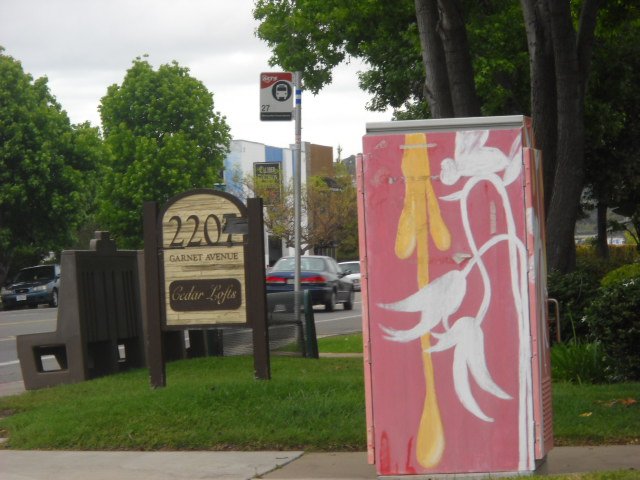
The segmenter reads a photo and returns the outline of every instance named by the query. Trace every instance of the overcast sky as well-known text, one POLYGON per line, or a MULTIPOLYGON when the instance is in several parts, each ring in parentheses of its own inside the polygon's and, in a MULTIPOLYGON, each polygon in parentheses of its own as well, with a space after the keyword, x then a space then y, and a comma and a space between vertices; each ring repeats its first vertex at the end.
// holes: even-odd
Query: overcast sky
MULTIPOLYGON (((295 141, 294 122, 260 122, 259 117, 259 73, 281 70, 268 65, 269 51, 266 45, 253 34, 257 25, 252 16, 253 0, 0 0, 0 43, 6 54, 20 61, 24 70, 35 78, 47 75, 52 92, 74 123, 89 121, 96 126, 101 126, 97 107, 109 84, 120 84, 133 59, 148 53, 148 60, 155 68, 173 60, 190 69, 191 75, 203 82, 214 95, 215 109, 227 118, 233 138, 254 141, 284 148, 295 141)), ((369 96, 358 89, 356 72, 363 68, 353 63, 336 71, 333 84, 315 96, 305 91, 302 96, 302 140, 333 147, 335 158, 339 144, 343 149, 343 157, 360 152, 366 122, 390 120, 390 113, 369 112, 364 108, 369 96)))

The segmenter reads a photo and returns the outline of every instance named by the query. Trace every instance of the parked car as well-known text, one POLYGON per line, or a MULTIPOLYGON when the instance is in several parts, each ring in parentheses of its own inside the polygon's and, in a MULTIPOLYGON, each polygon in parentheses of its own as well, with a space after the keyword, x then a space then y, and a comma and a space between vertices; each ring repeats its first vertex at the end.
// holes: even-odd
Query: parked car
MULTIPOLYGON (((344 310, 352 310, 354 300, 354 284, 345 274, 333 258, 325 256, 301 256, 300 261, 300 282, 302 290, 309 290, 313 305, 324 305, 326 311, 334 311, 336 304, 342 303, 344 310)), ((295 263, 295 257, 282 257, 274 265, 266 277, 266 294, 290 291, 294 291, 295 263)))
POLYGON ((34 308, 41 304, 47 304, 52 307, 58 307, 58 297, 60 278, 60 266, 56 264, 50 265, 43 265, 24 268, 19 271, 13 281, 2 287, 0 291, 3 307, 6 310, 24 306, 34 308))
POLYGON ((354 287, 354 291, 361 291, 361 278, 360 261, 347 261, 345 262, 340 262, 339 265, 342 268, 343 272, 347 274, 346 277, 352 280, 354 287))

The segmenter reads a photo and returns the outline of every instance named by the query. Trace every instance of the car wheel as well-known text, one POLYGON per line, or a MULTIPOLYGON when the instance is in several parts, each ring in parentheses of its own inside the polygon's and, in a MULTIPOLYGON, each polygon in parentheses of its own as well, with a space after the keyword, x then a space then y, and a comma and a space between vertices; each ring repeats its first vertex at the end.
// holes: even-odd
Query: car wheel
POLYGON ((57 289, 54 289, 52 292, 52 298, 49 304, 51 308, 52 307, 58 307, 58 293, 57 289))
POLYGON ((329 312, 334 311, 336 303, 336 295, 335 291, 331 291, 330 299, 325 303, 325 311, 329 312))
POLYGON ((351 310, 353 309, 354 297, 354 291, 353 289, 349 291, 348 298, 343 304, 344 310, 351 310))

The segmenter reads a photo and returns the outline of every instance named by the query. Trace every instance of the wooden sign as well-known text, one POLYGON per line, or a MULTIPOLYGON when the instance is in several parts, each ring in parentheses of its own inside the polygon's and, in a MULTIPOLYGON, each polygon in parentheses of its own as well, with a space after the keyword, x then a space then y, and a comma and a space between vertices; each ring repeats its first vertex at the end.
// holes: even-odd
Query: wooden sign
POLYGON ((246 261, 244 235, 246 231, 246 207, 236 198, 228 194, 211 190, 195 190, 175 197, 169 201, 161 215, 161 271, 163 275, 165 327, 192 326, 246 323, 246 261))
POLYGON ((188 330, 209 329, 214 326, 251 327, 254 356, 254 374, 257 379, 270 379, 269 334, 267 326, 265 285, 263 204, 260 198, 247 198, 247 206, 236 197, 227 193, 209 189, 197 189, 175 196, 160 211, 156 202, 150 201, 144 203, 144 264, 146 307, 143 313, 151 384, 153 388, 166 387, 165 348, 168 330, 188 330))

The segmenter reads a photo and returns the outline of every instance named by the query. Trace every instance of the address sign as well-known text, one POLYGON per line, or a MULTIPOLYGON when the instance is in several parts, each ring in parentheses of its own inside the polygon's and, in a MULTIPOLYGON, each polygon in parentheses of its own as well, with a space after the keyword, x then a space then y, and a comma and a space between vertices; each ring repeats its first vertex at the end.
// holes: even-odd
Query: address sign
POLYGON ((208 190, 195 190, 171 199, 161 217, 161 241, 164 302, 166 326, 184 326, 246 323, 246 293, 245 248, 244 236, 235 226, 246 220, 246 207, 236 198, 225 193, 208 190))

